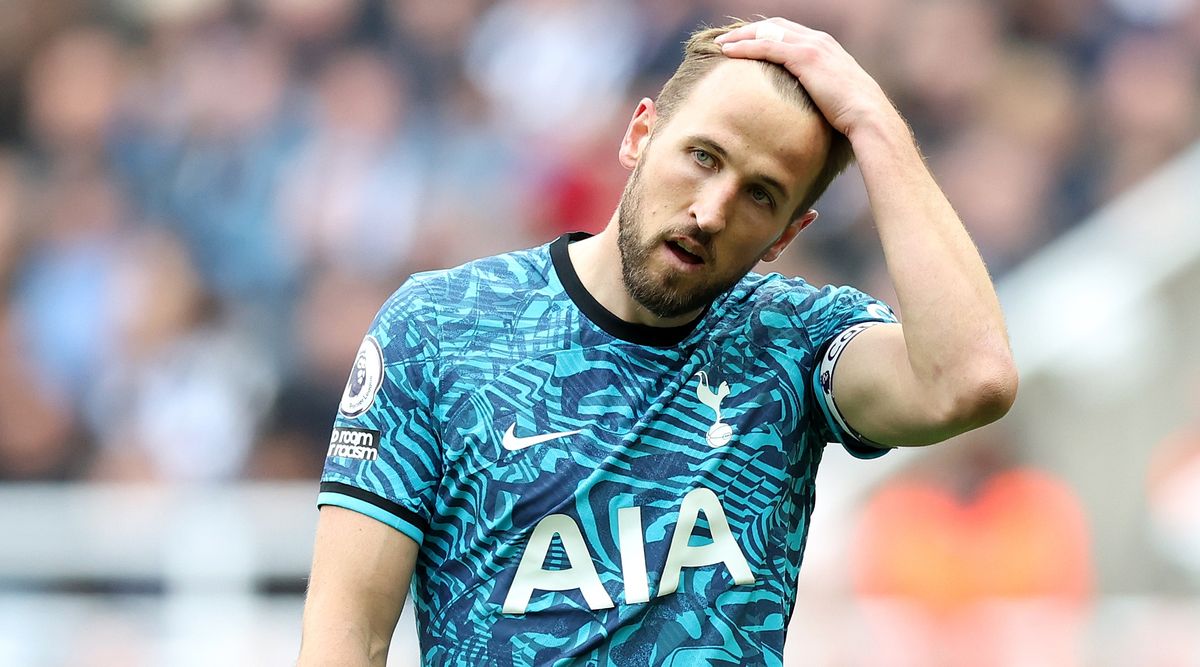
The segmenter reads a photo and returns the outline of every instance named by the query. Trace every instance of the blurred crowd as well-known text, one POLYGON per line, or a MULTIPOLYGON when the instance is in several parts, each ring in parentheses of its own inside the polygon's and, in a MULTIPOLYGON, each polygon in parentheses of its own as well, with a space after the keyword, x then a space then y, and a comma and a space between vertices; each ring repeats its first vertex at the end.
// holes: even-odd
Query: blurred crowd
MULTIPOLYGON (((654 95, 679 61, 682 41, 699 23, 724 24, 727 16, 780 15, 832 32, 885 87, 912 125, 931 165, 997 277, 1200 137, 1200 3, 1193 0, 703 0, 258 0, 8 0, 0 4, 0 480, 144 480, 210 482, 234 479, 316 479, 330 426, 357 345, 379 304, 411 273, 547 241, 565 230, 599 230, 614 208, 626 175, 616 161, 617 144, 638 97, 654 95)), ((851 283, 893 302, 860 180, 852 174, 840 179, 817 206, 822 216, 776 267, 814 282, 851 283)))

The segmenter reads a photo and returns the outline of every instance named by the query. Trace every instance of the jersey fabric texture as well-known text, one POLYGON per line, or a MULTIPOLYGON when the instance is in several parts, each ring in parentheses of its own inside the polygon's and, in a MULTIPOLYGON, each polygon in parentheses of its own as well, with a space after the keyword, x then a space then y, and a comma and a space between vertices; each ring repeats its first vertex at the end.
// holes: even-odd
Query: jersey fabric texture
POLYGON ((896 321, 888 306, 850 287, 817 287, 778 275, 749 274, 687 326, 660 328, 630 324, 615 317, 591 297, 572 268, 566 244, 587 235, 573 234, 538 248, 482 259, 454 269, 413 275, 383 306, 364 341, 335 423, 317 504, 341 506, 377 518, 421 544, 412 590, 425 665, 780 665, 813 503, 815 474, 826 442, 838 442, 860 459, 885 454, 847 429, 821 388, 821 357, 836 338, 858 323, 896 321))

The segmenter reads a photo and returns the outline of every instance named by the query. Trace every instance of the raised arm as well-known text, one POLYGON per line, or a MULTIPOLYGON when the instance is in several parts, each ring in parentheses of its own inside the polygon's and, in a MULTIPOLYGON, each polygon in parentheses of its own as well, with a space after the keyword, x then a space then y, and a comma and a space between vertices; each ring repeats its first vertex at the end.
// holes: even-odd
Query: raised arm
POLYGON ((904 318, 904 324, 873 326, 854 338, 842 353, 833 378, 833 391, 840 413, 859 433, 878 443, 890 445, 926 445, 991 422, 1006 413, 1015 398, 1017 377, 997 296, 981 257, 953 209, 925 165, 908 126, 874 79, 829 35, 777 17, 742 27, 718 38, 727 56, 764 60, 781 64, 797 77, 831 125, 849 138, 863 177, 888 268, 904 318))
POLYGON ((395 529, 367 516, 341 507, 326 505, 319 512, 313 562, 304 611, 299 667, 381 667, 385 665, 392 636, 406 597, 418 550, 416 542, 395 529))

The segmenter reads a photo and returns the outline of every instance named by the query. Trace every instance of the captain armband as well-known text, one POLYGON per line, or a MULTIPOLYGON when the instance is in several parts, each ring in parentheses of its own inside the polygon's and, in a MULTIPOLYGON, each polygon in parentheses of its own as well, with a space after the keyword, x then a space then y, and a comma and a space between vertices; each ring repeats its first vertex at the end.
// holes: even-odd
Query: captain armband
POLYGON ((867 329, 886 322, 874 321, 868 321, 850 326, 839 334, 830 342, 821 358, 818 376, 823 399, 829 413, 843 431, 852 437, 866 444, 886 449, 888 446, 868 439, 851 427, 841 413, 833 396, 833 376, 838 360, 852 339, 867 329))

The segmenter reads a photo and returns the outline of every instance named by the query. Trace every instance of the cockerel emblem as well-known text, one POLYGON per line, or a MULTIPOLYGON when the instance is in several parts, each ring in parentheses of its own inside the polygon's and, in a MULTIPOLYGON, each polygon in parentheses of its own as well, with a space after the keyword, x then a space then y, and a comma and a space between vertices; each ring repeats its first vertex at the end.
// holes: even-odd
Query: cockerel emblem
POLYGON ((700 371, 695 374, 700 378, 697 390, 697 396, 700 402, 714 411, 715 415, 714 421, 706 433, 706 440, 709 445, 714 448, 728 444, 732 437, 732 426, 721 421, 721 402, 729 395, 731 391, 727 382, 722 381, 715 392, 711 389, 706 372, 700 371))

